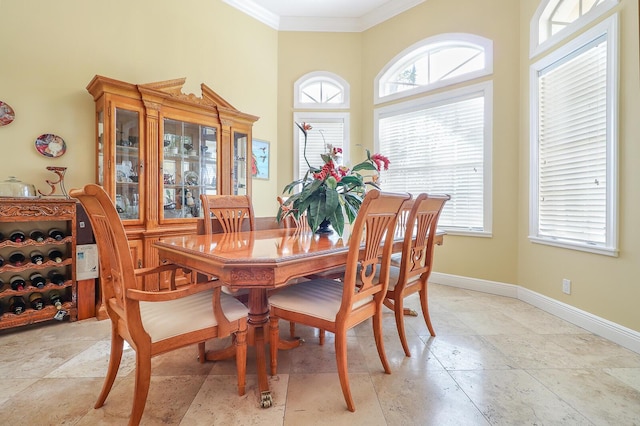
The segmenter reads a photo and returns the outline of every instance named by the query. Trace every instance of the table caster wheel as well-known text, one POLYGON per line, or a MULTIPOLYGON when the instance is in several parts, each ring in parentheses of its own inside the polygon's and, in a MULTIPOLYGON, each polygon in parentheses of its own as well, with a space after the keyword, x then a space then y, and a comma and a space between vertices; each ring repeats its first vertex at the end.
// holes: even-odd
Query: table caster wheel
POLYGON ((262 392, 261 396, 261 400, 260 402, 261 408, 268 408, 272 406, 273 401, 270 392, 266 391, 268 392, 262 392))

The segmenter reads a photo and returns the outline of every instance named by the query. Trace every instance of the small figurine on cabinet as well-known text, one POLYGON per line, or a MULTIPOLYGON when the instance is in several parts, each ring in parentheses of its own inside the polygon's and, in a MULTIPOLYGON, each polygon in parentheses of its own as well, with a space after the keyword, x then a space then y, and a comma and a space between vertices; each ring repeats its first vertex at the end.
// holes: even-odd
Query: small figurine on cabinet
POLYGON ((185 204, 190 207, 194 206, 195 205, 195 201, 191 191, 189 190, 187 190, 185 194, 185 204))

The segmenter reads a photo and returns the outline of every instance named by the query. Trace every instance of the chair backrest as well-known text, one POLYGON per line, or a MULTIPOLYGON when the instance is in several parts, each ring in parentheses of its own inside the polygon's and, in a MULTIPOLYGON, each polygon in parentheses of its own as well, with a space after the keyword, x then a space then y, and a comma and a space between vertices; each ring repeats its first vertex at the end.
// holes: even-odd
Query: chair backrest
POLYGON ((128 309, 125 294, 129 288, 137 288, 132 257, 124 228, 113 202, 103 188, 95 184, 88 184, 82 189, 75 189, 70 191, 70 196, 79 200, 88 215, 95 237, 98 249, 100 272, 100 282, 103 300, 108 313, 113 322, 115 318, 122 318, 125 322, 134 321, 141 325, 139 309, 128 309))
POLYGON ((428 195, 422 192, 413 200, 413 204, 408 216, 405 230, 401 264, 400 265, 400 279, 397 281, 406 283, 410 277, 427 273, 427 279, 431 269, 434 249, 434 245, 439 217, 446 202, 450 199, 450 195, 428 195), (402 280, 402 273, 406 279, 402 280))
POLYGON ((368 191, 358 212, 349 241, 349 249, 344 278, 344 287, 342 303, 337 318, 347 315, 353 310, 358 309, 360 305, 367 305, 365 300, 373 296, 376 303, 382 303, 388 284, 390 259, 392 251, 396 221, 404 202, 410 198, 409 194, 386 193, 375 190, 368 191), (379 268, 380 273, 376 274, 379 268))
MULTIPOLYGON (((297 217, 293 214, 287 214, 285 218, 282 222, 286 228, 294 228, 301 231, 306 230, 310 230, 307 218, 307 212, 305 211, 297 217)), ((284 214, 293 209, 291 206, 286 204, 286 199, 278 195, 277 200, 283 213, 284 214)))
POLYGON ((205 234, 213 234, 213 229, 211 221, 211 216, 215 217, 220 224, 224 233, 234 232, 238 232, 242 231, 243 224, 247 219, 249 222, 249 230, 255 230, 255 222, 253 209, 251 200, 248 195, 211 195, 201 194, 200 197, 204 214, 204 230, 205 234))

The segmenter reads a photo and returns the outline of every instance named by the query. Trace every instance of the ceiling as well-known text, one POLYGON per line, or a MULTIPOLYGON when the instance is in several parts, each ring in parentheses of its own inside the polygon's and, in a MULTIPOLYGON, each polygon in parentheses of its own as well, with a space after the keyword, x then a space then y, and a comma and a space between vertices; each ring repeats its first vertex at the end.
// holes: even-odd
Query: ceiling
POLYGON ((391 18, 396 15, 412 8, 427 0, 222 0, 226 3, 236 8, 269 26, 280 31, 311 31, 334 32, 360 32, 391 18))

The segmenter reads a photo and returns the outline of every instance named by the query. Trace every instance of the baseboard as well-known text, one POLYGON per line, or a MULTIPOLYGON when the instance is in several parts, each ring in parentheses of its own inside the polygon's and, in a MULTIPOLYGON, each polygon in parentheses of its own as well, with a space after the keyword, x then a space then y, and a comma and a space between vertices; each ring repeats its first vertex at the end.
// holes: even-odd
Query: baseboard
POLYGON ((635 352, 640 354, 640 333, 636 331, 623 326, 546 296, 516 285, 433 272, 430 277, 429 281, 434 283, 472 290, 519 299, 593 333, 607 339, 635 352))

